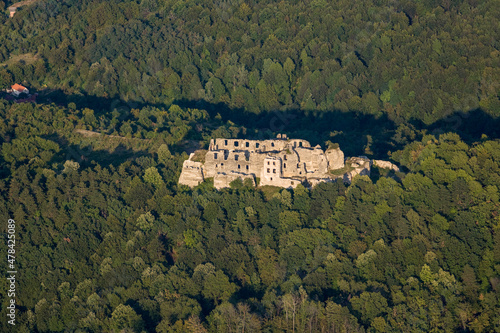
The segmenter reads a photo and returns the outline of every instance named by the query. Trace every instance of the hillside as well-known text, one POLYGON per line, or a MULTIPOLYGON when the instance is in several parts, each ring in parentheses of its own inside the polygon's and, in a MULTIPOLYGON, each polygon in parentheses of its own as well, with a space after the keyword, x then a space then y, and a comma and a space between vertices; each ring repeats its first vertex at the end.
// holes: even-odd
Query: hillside
POLYGON ((30 6, 0 26, 0 63, 20 54, 31 53, 40 58, 33 64, 11 64, 0 72, 0 86, 25 81, 35 87, 47 86, 54 89, 61 89, 70 94, 84 92, 90 95, 117 98, 121 100, 170 105, 174 101, 204 101, 209 104, 221 103, 236 112, 240 109, 257 113, 264 111, 284 110, 355 111, 377 116, 384 114, 397 123, 419 120, 428 125, 459 111, 481 110, 493 116, 500 115, 499 85, 500 77, 499 29, 500 11, 497 1, 404 1, 374 0, 328 2, 320 0, 280 3, 272 1, 246 2, 240 1, 216 3, 196 1, 97 1, 49 0, 30 6))
MULTIPOLYGON (((402 180, 388 177, 387 170, 373 168, 371 177, 356 177, 348 188, 341 182, 320 184, 311 190, 298 185, 293 191, 268 186, 257 189, 234 181, 231 188, 218 191, 208 182, 191 189, 177 184, 187 144, 206 145, 211 136, 246 130, 210 117, 205 111, 172 106, 168 110, 149 108, 133 111, 134 118, 102 117, 98 121, 90 109, 71 109, 50 105, 14 104, 0 100, 1 127, 0 212, 16 221, 17 280, 18 332, 59 332, 67 330, 101 332, 236 332, 245 327, 246 332, 274 331, 279 332, 428 332, 433 330, 460 332, 493 332, 499 324, 500 242, 499 224, 500 142, 486 138, 469 146, 455 134, 425 135, 392 154, 395 161, 405 169, 402 180), (124 136, 107 136, 108 128, 119 128, 124 136), (148 129, 160 123, 162 130, 148 129), (201 119, 206 126, 199 132, 201 119), (146 123, 155 117, 157 124, 146 123)), ((1 320, 0 331, 10 331, 10 326, 1 320)), ((7 251, 6 242, 1 243, 0 250, 7 251)), ((2 293, 2 305, 8 300, 2 293)))
MULTIPOLYGON (((13 1, 0 2, 5 15, 0 17, 0 90, 18 82, 37 95, 37 103, 16 103, 0 97, 0 199, 1 231, 0 253, 16 255, 5 267, 16 271, 16 282, 2 279, 0 332, 155 332, 159 333, 308 332, 500 332, 500 1, 457 0, 259 1, 144 0, 140 1, 40 0, 8 18, 7 8, 13 1), (216 190, 212 176, 189 187, 178 183, 183 164, 194 151, 193 163, 209 163, 210 142, 259 142, 274 138, 279 134, 328 149, 396 164, 401 173, 373 165, 370 174, 354 176, 350 184, 340 181, 322 182, 310 188, 294 183, 294 188, 252 185, 235 179, 216 190), (15 327, 5 319, 14 300, 15 327)), ((334 178, 355 168, 338 154, 338 167, 325 170, 334 178)))

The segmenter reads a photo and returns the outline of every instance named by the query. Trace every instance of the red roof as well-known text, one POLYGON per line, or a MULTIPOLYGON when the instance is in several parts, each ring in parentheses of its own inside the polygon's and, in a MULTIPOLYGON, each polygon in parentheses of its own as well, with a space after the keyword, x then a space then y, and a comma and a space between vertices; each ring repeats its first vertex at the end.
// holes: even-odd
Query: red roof
POLYGON ((11 87, 13 91, 14 90, 19 91, 21 92, 25 90, 26 88, 27 90, 27 88, 23 86, 16 83, 17 84, 15 84, 11 87))

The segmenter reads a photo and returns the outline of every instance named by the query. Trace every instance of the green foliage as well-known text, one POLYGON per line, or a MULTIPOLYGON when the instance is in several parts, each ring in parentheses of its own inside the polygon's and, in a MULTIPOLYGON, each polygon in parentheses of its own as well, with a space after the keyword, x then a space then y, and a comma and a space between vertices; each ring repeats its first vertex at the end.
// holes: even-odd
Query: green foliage
POLYGON ((378 316, 383 313, 387 311, 388 304, 386 299, 380 293, 372 292, 363 292, 359 297, 355 296, 350 301, 354 310, 361 313, 361 317, 363 321, 370 322, 378 316))
POLYGON ((114 138, 131 149, 138 144, 143 155, 132 155, 114 165, 110 161, 120 154, 120 147, 104 142, 106 135, 85 137, 73 131, 87 117, 74 109, 67 115, 58 108, 31 106, 32 118, 20 117, 25 110, 6 103, 0 111, 17 121, 19 130, 2 127, 2 169, 6 176, 0 183, 2 199, 0 209, 25 225, 18 235, 24 249, 20 254, 20 297, 33 319, 22 324, 30 331, 58 331, 70 326, 85 330, 182 331, 189 329, 219 331, 245 326, 246 330, 285 327, 289 330, 318 330, 322 327, 348 327, 357 331, 429 330, 428 318, 434 318, 434 325, 452 330, 481 328, 488 331, 495 322, 474 317, 475 310, 493 317, 499 311, 494 289, 498 283, 498 193, 499 143, 487 140, 470 147, 453 134, 430 137, 409 144, 393 156, 409 169, 400 182, 384 176, 375 181, 365 176, 356 178, 348 188, 342 183, 323 183, 310 190, 301 185, 292 190, 271 187, 255 188, 240 181, 233 183, 230 189, 216 191, 208 184, 191 190, 177 185, 181 164, 187 155, 177 153, 184 145, 175 132, 206 116, 204 111, 171 106, 167 114, 148 107, 133 112, 137 117, 117 121, 118 129, 125 121, 145 135, 154 131, 147 119, 154 115, 164 117, 171 134, 150 140, 114 138), (82 158, 70 150, 58 136, 72 143, 102 149, 101 153, 82 158), (348 307, 335 304, 333 299, 349 299, 348 307), (31 282, 34 275, 43 283, 43 288, 31 282))
POLYGON ((142 214, 140 215, 136 222, 136 225, 142 230, 147 231, 152 229, 154 225, 155 219, 151 212, 146 212, 148 213, 142 214))
POLYGON ((236 287, 234 284, 230 283, 228 278, 222 271, 218 270, 213 274, 209 274, 205 277, 202 294, 205 298, 210 299, 218 303, 222 301, 227 301, 232 294, 236 291, 236 287))
POLYGON ((199 233, 194 230, 190 229, 188 229, 183 233, 184 239, 186 246, 191 248, 196 247, 201 239, 201 237, 199 233))
MULTIPOLYGON (((41 1, 23 9, 13 19, 0 18, 0 88, 19 82, 39 91, 41 103, 14 103, 0 98, 0 213, 16 220, 16 252, 19 332, 91 331, 158 332, 314 331, 385 332, 493 332, 499 328, 500 222, 499 215, 500 145, 493 131, 477 140, 451 132, 438 135, 440 128, 417 127, 416 123, 432 124, 454 112, 480 108, 493 118, 500 113, 497 26, 498 7, 494 1, 401 2, 391 7, 382 2, 314 2, 255 2, 251 3, 142 1, 74 2, 41 1), (268 135, 262 128, 284 125, 283 131, 335 148, 337 141, 353 150, 376 154, 389 152, 405 173, 356 178, 349 187, 340 182, 320 184, 310 190, 301 185, 292 190, 266 186, 259 189, 239 180, 219 192, 208 182, 191 190, 176 183, 187 152, 206 147, 211 138, 268 135), (394 130, 382 132, 377 120, 394 124, 394 130), (350 118, 338 116, 337 111, 360 111, 350 118), (267 113, 279 110, 304 110, 295 114, 267 113), (208 111, 184 106, 206 104, 208 111)), ((476 121, 467 113, 459 121, 465 125, 476 121)), ((0 331, 10 331, 5 321, 0 321, 0 331)))
MULTIPOLYGON (((177 100, 203 100, 213 104, 224 103, 231 108, 259 112, 286 109, 359 111, 372 115, 385 114, 395 121, 418 119, 428 125, 456 111, 468 111, 480 108, 493 115, 498 115, 500 103, 496 89, 500 79, 497 61, 498 45, 484 41, 494 40, 499 33, 497 26, 490 24, 496 19, 495 0, 471 4, 461 1, 443 5, 433 2, 418 4, 406 3, 390 7, 383 3, 364 0, 354 9, 348 1, 339 1, 334 6, 318 0, 309 4, 289 3, 276 7, 272 1, 239 4, 193 3, 110 1, 103 3, 92 1, 70 5, 51 3, 49 12, 39 3, 24 9, 0 29, 0 62, 8 66, 0 71, 0 86, 5 87, 15 82, 29 82, 30 86, 39 88, 45 85, 57 89, 103 97, 118 97, 124 100, 170 105, 177 100), (16 57, 29 53, 37 56, 33 61, 15 61, 16 57)), ((84 108, 83 125, 90 129, 97 126, 99 116, 84 108)), ((141 113, 140 126, 154 126, 155 120, 141 113)), ((132 130, 124 123, 121 133, 125 136, 132 130)))
POLYGON ((11 143, 2 143, 2 153, 3 159, 7 162, 11 163, 40 160, 42 164, 51 160, 55 153, 59 152, 60 148, 58 144, 52 141, 44 139, 40 137, 29 137, 27 138, 13 139, 11 143))
POLYGON ((75 172, 80 168, 80 166, 78 162, 68 160, 64 163, 64 167, 63 171, 64 173, 75 172))
POLYGON ((164 182, 156 167, 151 167, 145 170, 144 178, 144 181, 150 184, 151 184, 157 188, 161 187, 164 183, 164 182))
POLYGON ((142 318, 129 306, 120 303, 112 313, 111 319, 113 328, 117 330, 130 329, 134 332, 141 332, 143 325, 142 318))
POLYGON ((166 144, 162 144, 158 149, 157 153, 159 162, 165 165, 168 165, 172 155, 167 145, 166 144))

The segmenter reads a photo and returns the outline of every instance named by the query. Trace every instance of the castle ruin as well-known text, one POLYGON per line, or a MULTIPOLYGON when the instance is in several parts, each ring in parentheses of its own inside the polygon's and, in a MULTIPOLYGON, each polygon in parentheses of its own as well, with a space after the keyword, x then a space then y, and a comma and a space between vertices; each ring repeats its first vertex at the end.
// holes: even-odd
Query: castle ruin
POLYGON ((287 188, 293 188, 300 184, 310 187, 322 182, 331 182, 340 178, 349 183, 355 175, 370 175, 371 161, 365 157, 353 157, 345 160, 343 152, 337 147, 331 147, 324 150, 318 145, 312 148, 308 141, 299 139, 288 139, 285 134, 278 134, 277 139, 267 140, 221 139, 211 139, 208 151, 198 151, 191 154, 188 160, 184 161, 179 183, 192 187, 196 186, 207 178, 213 178, 214 185, 217 189, 228 187, 231 182, 239 178, 244 181, 249 178, 252 184, 261 186, 269 185, 287 188))

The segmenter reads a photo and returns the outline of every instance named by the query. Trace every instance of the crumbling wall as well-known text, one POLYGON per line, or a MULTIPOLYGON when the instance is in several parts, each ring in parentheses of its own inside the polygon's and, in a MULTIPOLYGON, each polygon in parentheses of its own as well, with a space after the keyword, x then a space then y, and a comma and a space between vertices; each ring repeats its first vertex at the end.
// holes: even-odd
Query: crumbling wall
POLYGON ((296 147, 310 147, 310 143, 308 141, 299 139, 291 139, 293 140, 285 139, 261 140, 228 139, 214 139, 216 140, 210 143, 209 150, 242 150, 266 152, 281 151, 287 149, 287 147, 293 148, 296 147))
POLYGON ((255 186, 255 177, 252 175, 248 175, 240 173, 235 172, 232 172, 228 173, 217 173, 214 178, 214 187, 217 189, 226 188, 224 187, 229 187, 231 182, 239 178, 243 181, 247 180, 245 179, 249 179, 252 181, 252 185, 255 186))
POLYGON ((312 177, 319 178, 327 176, 328 170, 328 161, 322 149, 318 146, 314 148, 296 148, 299 157, 300 163, 304 164, 307 177, 312 177))
MULTIPOLYGON (((213 177, 215 187, 219 189, 227 186, 237 178, 245 179, 250 178, 255 185, 255 177, 260 177, 260 185, 268 185, 284 187, 295 187, 300 183, 309 184, 313 186, 321 182, 333 181, 339 177, 349 184, 356 175, 370 175, 372 162, 366 157, 351 157, 344 162, 344 153, 338 148, 329 148, 324 152, 319 145, 313 148, 306 140, 289 139, 284 135, 278 135, 276 140, 215 139, 210 141, 209 149, 205 156, 204 164, 192 161, 193 154, 190 155, 190 159, 184 162, 179 183, 194 187, 206 178, 213 177), (342 169, 346 167, 347 171, 343 174, 334 175, 329 171, 342 169)), ((374 164, 380 167, 399 171, 398 167, 388 161, 374 160, 374 164)))
POLYGON ((244 173, 253 173, 251 170, 251 166, 252 162, 250 160, 251 153, 247 151, 225 150, 220 150, 218 151, 208 151, 205 158, 205 169, 206 177, 213 177, 216 173, 221 172, 227 173, 233 171, 244 173))
POLYGON ((303 165, 301 166, 299 162, 299 156, 295 150, 287 150, 280 153, 276 155, 281 158, 282 162, 282 175, 284 178, 299 177, 305 177, 305 170, 303 165))
POLYGON ((320 183, 329 182, 334 182, 336 179, 341 178, 343 177, 341 176, 336 176, 338 177, 330 178, 309 178, 308 177, 307 182, 310 187, 314 187, 320 183))
POLYGON ((302 182, 300 179, 287 178, 283 177, 283 172, 282 174, 283 166, 281 157, 268 155, 263 162, 263 167, 260 174, 260 185, 268 185, 289 188, 293 188, 302 182))
MULTIPOLYGON (((204 180, 203 169, 203 164, 200 162, 195 162, 189 159, 185 161, 184 160, 181 174, 179 178, 179 184, 186 185, 190 187, 196 186, 204 180)), ((190 156, 190 159, 194 154, 193 152, 190 156)))
POLYGON ((335 148, 333 149, 331 148, 326 150, 325 154, 327 158, 328 162, 328 169, 331 170, 335 170, 343 168, 345 166, 344 159, 344 154, 340 148, 335 148))
POLYGON ((364 157, 351 157, 346 161, 346 165, 354 169, 351 170, 345 173, 343 178, 345 183, 350 183, 355 176, 360 175, 365 175, 370 176, 371 170, 371 162, 368 158, 364 157))

